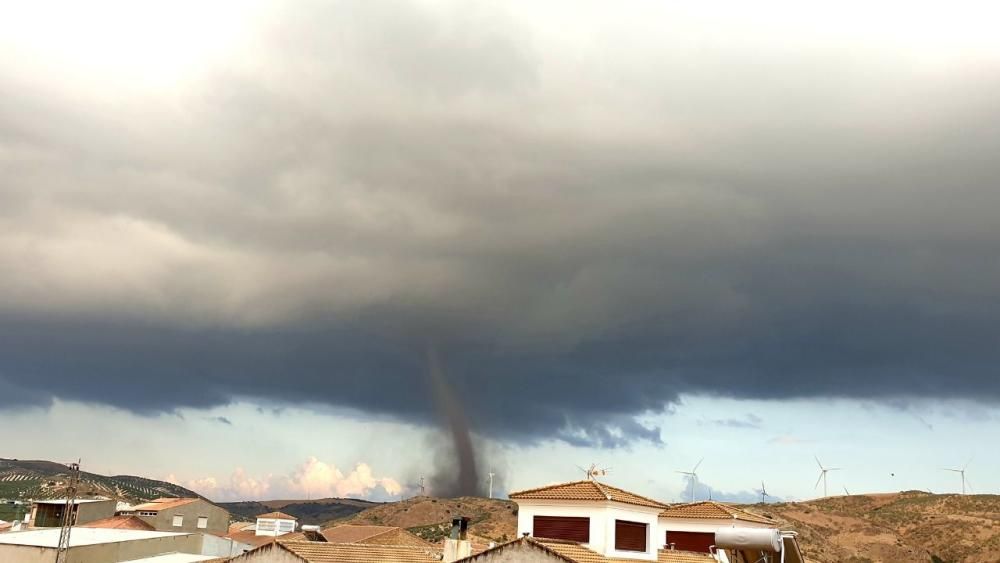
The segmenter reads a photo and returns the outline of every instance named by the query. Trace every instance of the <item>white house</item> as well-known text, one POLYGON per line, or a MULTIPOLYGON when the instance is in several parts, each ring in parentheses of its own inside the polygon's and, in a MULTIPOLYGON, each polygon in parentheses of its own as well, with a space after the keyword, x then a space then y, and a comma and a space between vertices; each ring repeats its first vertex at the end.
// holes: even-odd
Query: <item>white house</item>
POLYGON ((511 493, 508 497, 518 503, 518 534, 540 538, 571 541, 609 558, 656 561, 662 544, 658 536, 658 517, 668 507, 659 502, 591 479, 511 493))
POLYGON ((272 512, 257 516, 255 531, 255 536, 279 536, 296 531, 297 519, 296 517, 280 512, 272 512))

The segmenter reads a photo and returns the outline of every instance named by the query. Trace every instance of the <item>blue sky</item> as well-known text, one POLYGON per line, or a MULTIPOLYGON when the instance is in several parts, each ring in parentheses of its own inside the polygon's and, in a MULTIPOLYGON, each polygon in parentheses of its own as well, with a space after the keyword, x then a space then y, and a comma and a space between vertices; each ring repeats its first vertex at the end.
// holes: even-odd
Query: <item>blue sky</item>
MULTIPOLYGON (((853 493, 922 489, 940 493, 959 491, 958 477, 939 468, 962 466, 973 456, 967 476, 975 492, 994 493, 1000 485, 993 470, 1000 457, 988 444, 1000 429, 998 410, 967 402, 904 407, 842 401, 771 402, 686 398, 671 414, 650 415, 663 429, 664 444, 607 449, 576 447, 550 440, 528 446, 476 440, 491 456, 507 491, 579 478, 577 467, 593 463, 613 469, 606 481, 667 501, 687 500, 686 482, 674 471, 687 470, 704 457, 699 473, 701 481, 712 486, 715 498, 746 500, 764 479, 770 494, 785 499, 809 499, 822 494, 814 486, 818 472, 813 456, 844 471, 829 473, 830 494, 842 494, 844 486, 853 493), (731 424, 751 420, 747 427, 731 424)), ((99 473, 126 473, 173 480, 199 489, 198 481, 213 477, 223 488, 198 490, 225 501, 234 498, 235 490, 224 490, 238 467, 249 477, 262 482, 269 475, 294 478, 311 457, 338 469, 347 477, 358 463, 368 464, 375 479, 389 478, 400 483, 402 496, 416 494, 417 479, 443 460, 435 454, 444 439, 436 430, 349 413, 286 407, 277 411, 244 402, 208 411, 182 411, 177 415, 143 417, 104 407, 59 402, 48 411, 34 409, 5 415, 6 428, 33 427, 34 432, 10 432, 5 439, 5 456, 67 460, 82 455, 85 469, 99 473), (36 432, 48 437, 38 441, 36 432), (224 416, 230 424, 215 419, 224 416)), ((394 498, 378 485, 343 489, 351 495, 380 499, 394 498)), ((319 480, 313 494, 336 493, 336 479, 319 480)), ((264 497, 306 491, 277 484, 264 497)))

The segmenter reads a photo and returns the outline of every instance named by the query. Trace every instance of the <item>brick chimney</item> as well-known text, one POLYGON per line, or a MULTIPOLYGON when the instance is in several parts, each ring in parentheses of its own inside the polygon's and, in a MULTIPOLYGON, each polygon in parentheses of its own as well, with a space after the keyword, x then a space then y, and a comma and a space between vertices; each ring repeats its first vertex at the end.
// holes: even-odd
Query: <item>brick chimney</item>
POLYGON ((471 556, 471 543, 468 539, 468 529, 469 517, 457 517, 452 520, 452 526, 450 534, 444 541, 443 559, 444 563, 450 563, 471 556))

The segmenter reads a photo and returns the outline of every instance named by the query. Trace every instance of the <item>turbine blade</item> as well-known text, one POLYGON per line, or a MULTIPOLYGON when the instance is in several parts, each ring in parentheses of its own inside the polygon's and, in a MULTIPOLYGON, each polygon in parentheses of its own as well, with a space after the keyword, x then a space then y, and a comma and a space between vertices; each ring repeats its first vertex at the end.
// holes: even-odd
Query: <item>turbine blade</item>
POLYGON ((818 488, 818 486, 820 483, 824 475, 824 472, 821 471, 821 472, 814 487, 814 489, 818 488))
POLYGON ((692 473, 694 473, 696 472, 698 468, 704 460, 704 458, 701 458, 697 464, 695 465, 693 471, 692 469, 692 473))
POLYGON ((973 459, 974 456, 970 456, 969 460, 967 462, 963 467, 963 471, 967 468, 973 459))
POLYGON ((814 458, 816 461, 820 469, 822 470, 824 469, 821 463, 818 459, 818 457, 814 456, 814 458))
POLYGON ((835 468, 828 468, 827 471, 832 471, 841 470, 844 468, 833 467, 835 468))

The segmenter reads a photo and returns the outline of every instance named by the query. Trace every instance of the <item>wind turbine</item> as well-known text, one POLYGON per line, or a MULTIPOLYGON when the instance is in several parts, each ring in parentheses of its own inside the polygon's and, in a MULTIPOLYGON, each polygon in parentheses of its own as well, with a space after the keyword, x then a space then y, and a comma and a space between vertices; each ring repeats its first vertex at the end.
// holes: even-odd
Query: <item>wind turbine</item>
POLYGON ((822 464, 815 455, 814 457, 821 471, 816 483, 814 489, 818 487, 821 480, 824 486, 824 493, 823 498, 827 497, 827 472, 832 471, 840 470, 843 468, 825 468, 822 464))
MULTIPOLYGON (((965 476, 965 472, 972 459, 970 458, 968 462, 960 469, 948 468, 942 468, 943 470, 952 472, 959 473, 961 477, 962 489, 962 495, 966 495, 966 488, 967 480, 965 476)), ((969 489, 973 488, 972 487, 970 482, 969 489)))
POLYGON ((770 496, 766 491, 765 485, 764 481, 761 481, 761 486, 760 490, 761 496, 761 502, 762 504, 766 503, 766 497, 770 496))
POLYGON ((691 481, 691 485, 690 502, 694 503, 695 493, 695 489, 698 479, 697 470, 700 465, 704 460, 703 457, 694 467, 690 472, 680 471, 675 471, 677 473, 689 476, 691 481))
POLYGON ((851 495, 845 485, 844 487, 843 486, 844 490, 846 496, 851 496, 851 495))

